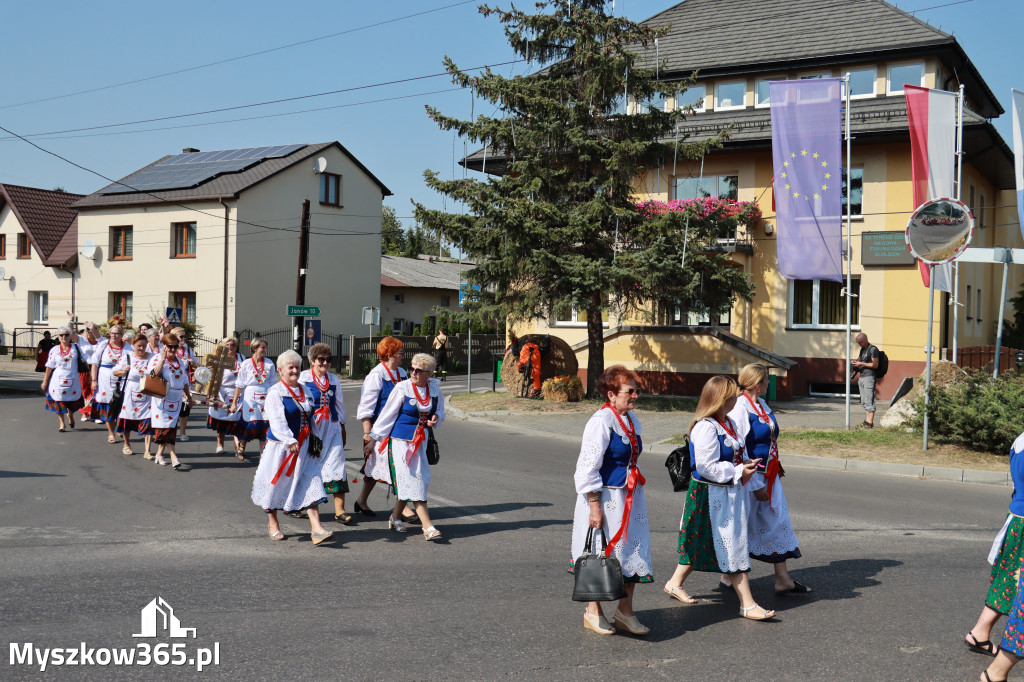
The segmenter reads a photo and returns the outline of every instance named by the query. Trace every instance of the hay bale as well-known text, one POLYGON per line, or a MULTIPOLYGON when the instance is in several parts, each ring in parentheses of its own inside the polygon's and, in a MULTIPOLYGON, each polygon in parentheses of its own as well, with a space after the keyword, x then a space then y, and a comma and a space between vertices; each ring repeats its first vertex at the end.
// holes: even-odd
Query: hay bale
MULTIPOLYGON (((574 351, 563 339, 550 335, 548 351, 541 353, 541 367, 540 376, 543 387, 544 380, 559 376, 576 376, 578 369, 578 362, 574 351)), ((504 357, 502 366, 501 377, 503 383, 509 393, 515 396, 521 396, 524 382, 528 382, 529 378, 518 371, 518 356, 513 357, 511 350, 504 357)), ((531 334, 520 337, 519 342, 520 350, 526 343, 531 342, 542 345, 544 335, 536 334, 531 334)))
POLYGON ((578 376, 560 376, 548 379, 542 383, 542 394, 545 400, 553 402, 579 402, 586 393, 581 381, 578 376))

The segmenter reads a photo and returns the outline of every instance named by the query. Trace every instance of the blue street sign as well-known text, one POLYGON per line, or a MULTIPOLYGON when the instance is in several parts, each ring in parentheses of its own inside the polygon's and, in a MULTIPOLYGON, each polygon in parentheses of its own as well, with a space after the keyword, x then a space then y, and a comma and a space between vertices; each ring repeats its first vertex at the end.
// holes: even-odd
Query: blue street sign
POLYGON ((183 321, 183 308, 176 308, 168 307, 165 312, 165 316, 167 319, 169 324, 173 326, 176 325, 181 325, 183 321))
POLYGON ((464 307, 466 300, 475 301, 479 299, 479 294, 481 287, 479 284, 473 284, 472 286, 466 283, 460 284, 459 299, 459 306, 464 307))
POLYGON ((305 320, 304 339, 304 345, 311 346, 321 342, 321 320, 318 319, 305 320))

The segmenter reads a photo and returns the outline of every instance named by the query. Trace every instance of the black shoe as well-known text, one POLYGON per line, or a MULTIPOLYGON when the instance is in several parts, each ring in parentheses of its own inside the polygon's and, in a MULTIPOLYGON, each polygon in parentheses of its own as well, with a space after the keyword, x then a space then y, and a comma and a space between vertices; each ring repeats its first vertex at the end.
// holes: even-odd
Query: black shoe
POLYGON ((354 504, 354 511, 363 515, 370 517, 374 517, 378 514, 374 511, 363 507, 356 501, 354 504))

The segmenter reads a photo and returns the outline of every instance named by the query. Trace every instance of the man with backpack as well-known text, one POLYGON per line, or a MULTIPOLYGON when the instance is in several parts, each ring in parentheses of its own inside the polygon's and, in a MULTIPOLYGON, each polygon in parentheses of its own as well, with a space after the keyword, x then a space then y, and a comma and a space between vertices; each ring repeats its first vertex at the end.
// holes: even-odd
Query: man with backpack
POLYGON ((873 428, 875 412, 876 381, 884 376, 888 363, 883 353, 875 346, 869 343, 867 335, 860 332, 854 339, 861 348, 858 359, 853 359, 851 363, 855 369, 854 374, 859 373, 858 383, 861 405, 865 409, 866 415, 863 425, 867 428, 873 428))

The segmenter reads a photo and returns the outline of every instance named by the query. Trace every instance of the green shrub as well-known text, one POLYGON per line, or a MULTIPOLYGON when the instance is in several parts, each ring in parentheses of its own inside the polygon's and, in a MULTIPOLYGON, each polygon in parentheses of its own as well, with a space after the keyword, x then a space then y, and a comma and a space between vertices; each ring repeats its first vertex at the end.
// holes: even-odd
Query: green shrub
POLYGON ((433 319, 428 313, 424 318, 421 328, 422 335, 427 336, 434 336, 433 319))
POLYGON ((422 335, 422 330, 421 326, 416 325, 414 329, 412 335, 414 336, 418 336, 422 335))
MULTIPOLYGON (((1014 371, 1007 372, 994 379, 984 370, 969 375, 965 380, 948 387, 931 386, 930 391, 930 403, 928 407, 930 433, 942 439, 974 449, 1007 455, 1013 442, 1024 430, 1024 375, 1014 371)), ((924 414, 924 397, 914 402, 920 416, 924 414)), ((923 426, 923 417, 917 416, 915 426, 923 426)))
POLYGON ((392 336, 393 334, 391 323, 387 321, 383 326, 380 331, 380 336, 392 336))

